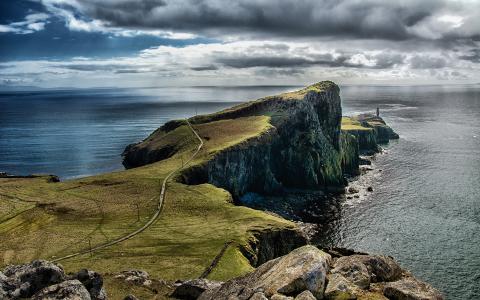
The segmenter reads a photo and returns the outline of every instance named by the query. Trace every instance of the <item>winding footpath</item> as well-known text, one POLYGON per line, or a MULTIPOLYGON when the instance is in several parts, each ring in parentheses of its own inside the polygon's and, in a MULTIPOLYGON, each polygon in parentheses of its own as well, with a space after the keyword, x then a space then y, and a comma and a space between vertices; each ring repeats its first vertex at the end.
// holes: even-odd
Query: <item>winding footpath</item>
POLYGON ((178 168, 169 173, 164 179, 162 183, 160 195, 159 196, 157 208, 154 214, 146 224, 140 228, 124 236, 120 237, 116 239, 103 244, 98 245, 89 249, 70 254, 62 257, 51 260, 53 262, 58 262, 67 259, 86 254, 89 254, 94 252, 114 245, 124 241, 133 237, 144 231, 152 225, 158 218, 162 212, 163 206, 165 199, 165 195, 167 186, 167 182, 173 174, 181 170, 193 160, 203 147, 204 143, 202 139, 194 129, 187 118, 186 123, 195 135, 200 142, 196 150, 190 158, 178 168))

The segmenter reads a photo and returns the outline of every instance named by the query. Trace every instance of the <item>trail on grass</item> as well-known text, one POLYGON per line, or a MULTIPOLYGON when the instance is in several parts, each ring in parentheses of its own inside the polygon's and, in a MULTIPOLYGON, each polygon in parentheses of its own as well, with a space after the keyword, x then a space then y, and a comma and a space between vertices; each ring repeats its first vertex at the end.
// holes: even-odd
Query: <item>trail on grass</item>
POLYGON ((133 237, 137 235, 142 232, 148 228, 157 220, 161 213, 165 199, 166 187, 167 182, 173 174, 181 170, 193 160, 200 151, 204 144, 202 139, 194 129, 187 118, 186 123, 195 135, 199 142, 200 142, 196 150, 190 158, 178 168, 168 174, 163 180, 157 206, 155 213, 145 225, 135 231, 111 241, 85 250, 74 253, 58 258, 51 260, 54 262, 58 262, 67 259, 75 257, 81 255, 92 253, 99 250, 104 249, 124 241, 133 237))

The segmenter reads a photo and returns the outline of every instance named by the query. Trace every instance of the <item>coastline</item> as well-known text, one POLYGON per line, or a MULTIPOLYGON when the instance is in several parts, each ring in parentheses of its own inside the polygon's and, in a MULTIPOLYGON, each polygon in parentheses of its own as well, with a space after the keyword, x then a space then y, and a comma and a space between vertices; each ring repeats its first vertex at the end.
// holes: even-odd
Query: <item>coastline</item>
MULTIPOLYGON (((207 116, 199 116, 189 120, 207 143, 207 150, 200 159, 193 162, 191 167, 176 177, 172 185, 176 195, 183 195, 185 187, 196 190, 203 189, 201 194, 210 195, 220 192, 231 210, 247 212, 248 209, 237 206, 230 207, 232 200, 237 202, 247 190, 257 191, 261 189, 268 194, 274 195, 286 190, 275 179, 275 175, 285 179, 289 188, 320 187, 326 192, 331 187, 337 190, 345 185, 344 174, 356 175, 355 165, 359 163, 358 152, 363 151, 378 151, 377 136, 383 139, 391 133, 378 119, 359 119, 354 121, 359 123, 341 133, 336 130, 338 119, 332 111, 338 114, 337 106, 328 101, 335 98, 334 92, 328 86, 326 92, 315 86, 309 87, 300 94, 290 93, 284 98, 271 98, 242 105, 236 108, 207 116), (283 170, 267 167, 262 174, 250 174, 245 170, 251 170, 243 162, 251 162, 258 168, 262 166, 270 166, 270 160, 275 158, 267 153, 277 150, 268 147, 268 143, 277 143, 285 145, 284 149, 288 149, 288 142, 292 137, 308 143, 313 138, 312 147, 326 159, 317 161, 313 158, 295 173, 299 178, 288 179, 283 170), (306 128, 312 132, 323 132, 319 138, 301 132, 297 135, 286 134, 285 139, 280 131, 289 128, 304 128, 296 122, 303 122, 301 118, 295 118, 296 114, 300 115, 307 114, 307 121, 316 123, 318 127, 306 128), (315 114, 322 114, 327 117, 326 121, 319 121, 315 114), (313 105, 302 103, 303 99, 311 99, 313 105), (233 194, 233 199, 225 194, 226 190, 233 194), (225 189, 212 190, 212 185, 225 189), (236 175, 240 181, 231 181, 236 175), (327 112, 323 111, 326 106, 330 108, 327 112), (285 108, 288 114, 281 114, 285 108), (261 185, 256 184, 263 177, 261 185), (270 113, 272 107, 277 111, 270 113), (261 159, 257 159, 259 152, 261 159)), ((225 253, 226 260, 220 260, 218 270, 212 273, 212 278, 229 278, 246 273, 256 266, 269 260, 286 254, 302 243, 298 230, 291 222, 259 212, 252 212, 263 227, 252 240, 252 234, 258 230, 258 223, 246 228, 238 240, 238 247, 230 248, 225 253), (244 266, 234 265, 230 271, 226 265, 233 260, 244 266), (240 261, 246 257, 250 266, 246 266, 244 261, 240 261)), ((158 166, 163 166, 167 163, 170 169, 174 167, 172 163, 183 165, 192 148, 190 144, 191 137, 185 130, 185 124, 179 121, 173 121, 165 125, 144 141, 148 144, 138 152, 133 156, 142 160, 138 166, 145 162, 145 166, 111 174, 107 174, 61 183, 70 186, 57 189, 57 192, 82 184, 96 185, 102 188, 123 185, 122 180, 130 180, 122 174, 136 176, 142 172, 148 182, 158 166), (110 179, 113 174, 117 179, 110 179), (142 149, 154 150, 149 152, 142 149)), ((303 156, 308 150, 299 155, 293 154, 286 155, 287 160, 294 160, 289 166, 298 167, 298 162, 308 157, 303 156)), ((222 245, 230 239, 226 234, 222 239, 222 245)), ((82 259, 75 265, 70 265, 70 269, 82 264, 82 259)), ((53 204, 53 213, 61 211, 53 204)), ((221 249, 220 243, 211 249, 221 249)), ((135 146, 126 149, 127 155, 135 146)), ((231 221, 228 214, 226 221, 231 221)), ((154 184, 155 180, 147 185, 154 184)))

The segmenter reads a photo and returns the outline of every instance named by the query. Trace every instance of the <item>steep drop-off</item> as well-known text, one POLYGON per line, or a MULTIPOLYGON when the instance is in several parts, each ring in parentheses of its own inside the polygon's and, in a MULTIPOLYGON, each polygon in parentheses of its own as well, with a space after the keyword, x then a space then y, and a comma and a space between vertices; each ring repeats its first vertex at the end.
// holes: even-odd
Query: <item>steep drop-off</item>
MULTIPOLYGON (((210 153, 210 159, 203 163, 187 170, 183 173, 180 180, 188 184, 210 183, 228 190, 236 200, 249 191, 264 194, 278 194, 287 188, 342 191, 345 183, 344 175, 358 175, 359 153, 369 152, 373 153, 379 150, 378 143, 388 141, 393 135, 393 131, 379 118, 374 118, 366 115, 356 118, 354 128, 343 128, 341 102, 338 86, 329 81, 318 83, 301 90, 248 102, 214 114, 197 116, 188 120, 193 124, 208 127, 222 120, 234 120, 229 126, 236 126, 235 121, 246 117, 257 116, 265 116, 269 126, 247 140, 217 152, 210 153)), ((144 165, 170 157, 183 147, 176 137, 167 133, 183 125, 183 121, 171 121, 163 126, 141 143, 130 145, 124 150, 124 164, 127 168, 144 165)), ((213 138, 207 134, 201 137, 207 140, 213 138)))

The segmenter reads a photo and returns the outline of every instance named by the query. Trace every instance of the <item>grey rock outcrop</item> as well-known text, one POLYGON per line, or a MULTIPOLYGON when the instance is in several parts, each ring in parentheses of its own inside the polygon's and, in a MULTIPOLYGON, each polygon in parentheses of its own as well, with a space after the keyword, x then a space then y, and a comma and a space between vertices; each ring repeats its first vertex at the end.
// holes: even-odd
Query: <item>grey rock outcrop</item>
POLYGON ((443 300, 443 296, 436 290, 428 284, 411 277, 408 277, 395 282, 391 282, 385 285, 383 293, 388 299, 395 300, 443 300))
POLYGON ((362 289, 367 289, 372 282, 383 282, 396 280, 400 278, 403 270, 400 267, 391 257, 376 255, 352 255, 350 256, 345 256, 338 258, 332 270, 333 275, 336 273, 341 275, 346 279, 350 281, 362 289))
POLYGON ((223 282, 214 281, 205 279, 196 279, 190 280, 180 282, 173 292, 172 297, 179 299, 185 299, 187 300, 196 299, 205 291, 209 289, 215 289, 220 288, 223 282))
POLYGON ((122 279, 126 282, 134 284, 140 286, 149 286, 153 283, 152 282, 149 278, 149 274, 145 271, 141 270, 126 270, 128 271, 123 271, 114 277, 118 279, 122 279))
POLYGON ((286 296, 295 296, 306 290, 310 291, 314 295, 319 299, 323 298, 326 276, 329 268, 331 257, 326 253, 313 246, 303 246, 282 257, 267 262, 258 267, 255 271, 246 275, 226 282, 218 288, 205 291, 200 297, 201 300, 228 299, 229 297, 237 299, 248 299, 258 292, 262 292, 267 298, 279 294, 286 296))
POLYGON ((73 279, 77 279, 83 284, 88 291, 90 295, 92 300, 103 300, 107 299, 106 293, 103 287, 103 279, 101 275, 96 272, 87 270, 88 269, 83 269, 73 276, 73 279))
POLYGON ((0 274, 0 299, 19 299, 23 298, 42 299, 48 300, 53 299, 98 300, 106 300, 107 296, 103 286, 103 279, 98 273, 87 270, 82 270, 76 274, 69 276, 66 275, 62 266, 45 260, 35 260, 28 264, 7 266, 0 274))
MULTIPOLYGON (((8 297, 15 298, 25 298, 30 297, 38 291, 50 285, 59 283, 65 280, 66 278, 63 268, 59 265, 43 260, 36 260, 28 264, 7 266, 3 271, 4 277, 4 282, 7 283, 7 289, 8 297)), ((6 284, 2 284, 3 287, 6 284)))
POLYGON ((57 284, 46 287, 35 294, 32 298, 32 300, 61 300, 59 299, 68 300, 91 300, 90 294, 83 284, 78 280, 68 280, 57 284))

